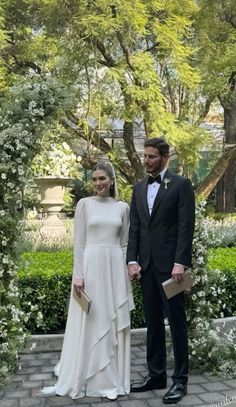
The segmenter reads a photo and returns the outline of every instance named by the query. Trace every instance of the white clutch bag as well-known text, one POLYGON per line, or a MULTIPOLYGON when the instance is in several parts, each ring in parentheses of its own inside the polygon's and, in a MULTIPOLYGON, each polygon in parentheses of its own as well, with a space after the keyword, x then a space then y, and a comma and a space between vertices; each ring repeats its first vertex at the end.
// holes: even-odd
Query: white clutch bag
POLYGON ((92 301, 91 299, 86 292, 82 290, 81 292, 81 296, 79 297, 75 289, 73 289, 73 295, 76 300, 82 308, 86 313, 86 314, 90 314, 89 313, 91 307, 92 301))

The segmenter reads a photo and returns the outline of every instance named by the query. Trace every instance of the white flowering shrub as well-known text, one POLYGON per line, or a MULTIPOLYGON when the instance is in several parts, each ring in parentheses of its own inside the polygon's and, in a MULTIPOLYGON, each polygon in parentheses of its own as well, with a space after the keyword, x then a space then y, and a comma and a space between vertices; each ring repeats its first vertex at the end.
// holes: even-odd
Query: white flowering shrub
MULTIPOLYGON (((34 157, 39 150, 40 142, 46 123, 54 116, 64 99, 64 92, 50 76, 46 77, 35 75, 19 81, 4 98, 0 112, 0 361, 0 384, 5 383, 16 364, 19 350, 24 344, 26 337, 24 325, 29 316, 21 311, 19 307, 19 295, 16 278, 16 259, 15 244, 19 230, 19 221, 22 217, 22 192, 27 180, 28 170, 34 157)), ((29 312, 36 312, 29 303, 29 312)))
POLYGON ((204 220, 204 227, 208 230, 209 238, 209 246, 212 247, 228 247, 235 246, 236 240, 236 219, 232 217, 225 218, 220 220, 216 220, 212 218, 208 217, 207 216, 204 220))
POLYGON ((68 144, 59 140, 55 143, 55 138, 60 138, 56 136, 58 135, 50 134, 50 139, 45 144, 44 148, 42 148, 40 153, 36 155, 32 162, 32 171, 35 176, 45 176, 68 177, 78 177, 78 171, 76 171, 78 164, 76 163, 77 159, 75 155, 68 144))
POLYGON ((222 335, 218 328, 214 328, 212 324, 213 316, 223 307, 222 300, 224 297, 224 274, 218 270, 207 270, 207 255, 209 247, 213 245, 212 235, 204 216, 205 208, 205 202, 201 202, 196 209, 196 224, 193 245, 193 267, 192 271, 193 285, 191 293, 187 295, 187 318, 189 329, 189 357, 191 367, 199 369, 203 371, 209 371, 227 376, 234 376, 236 371, 236 334, 234 330, 228 334, 222 335))

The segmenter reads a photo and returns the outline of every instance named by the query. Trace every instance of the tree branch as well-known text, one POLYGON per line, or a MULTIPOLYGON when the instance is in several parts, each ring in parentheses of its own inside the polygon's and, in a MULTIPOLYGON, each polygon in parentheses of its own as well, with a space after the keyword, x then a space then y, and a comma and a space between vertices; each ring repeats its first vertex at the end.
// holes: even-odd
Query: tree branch
POLYGON ((101 41, 96 38, 95 40, 94 38, 94 42, 97 48, 101 53, 104 59, 103 64, 109 67, 115 67, 116 65, 115 61, 112 57, 107 51, 104 45, 101 41))
POLYGON ((207 115, 210 109, 211 104, 214 99, 213 97, 208 97, 210 98, 206 99, 205 104, 202 110, 194 124, 195 126, 199 126, 207 115))
POLYGON ((125 44, 123 38, 123 37, 120 32, 117 32, 117 38, 119 42, 125 56, 127 64, 132 71, 134 70, 134 68, 132 64, 131 60, 130 56, 131 58, 130 52, 128 48, 125 44))
MULTIPOLYGON (((112 152, 111 146, 106 142, 104 138, 100 136, 99 132, 91 128, 90 127, 87 135, 81 126, 79 127, 74 121, 65 117, 61 119, 61 122, 65 128, 68 128, 78 135, 80 139, 81 138, 87 142, 89 141, 92 145, 105 154, 112 152)), ((121 158, 116 164, 116 166, 122 175, 126 178, 129 183, 133 184, 136 180, 133 168, 125 160, 121 158)), ((82 162, 85 168, 89 169, 93 168, 96 162, 96 156, 90 156, 89 152, 85 151, 82 158, 82 162)), ((75 121, 78 120, 74 115, 75 121)))

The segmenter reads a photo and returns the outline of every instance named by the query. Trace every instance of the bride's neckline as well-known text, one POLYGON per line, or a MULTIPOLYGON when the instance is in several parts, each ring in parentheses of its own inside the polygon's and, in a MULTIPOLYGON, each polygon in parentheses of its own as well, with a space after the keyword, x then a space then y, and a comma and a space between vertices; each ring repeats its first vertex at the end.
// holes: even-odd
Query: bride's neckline
POLYGON ((111 202, 115 203, 117 202, 114 198, 109 196, 110 197, 105 197, 94 195, 96 196, 91 196, 90 198, 99 202, 111 202))

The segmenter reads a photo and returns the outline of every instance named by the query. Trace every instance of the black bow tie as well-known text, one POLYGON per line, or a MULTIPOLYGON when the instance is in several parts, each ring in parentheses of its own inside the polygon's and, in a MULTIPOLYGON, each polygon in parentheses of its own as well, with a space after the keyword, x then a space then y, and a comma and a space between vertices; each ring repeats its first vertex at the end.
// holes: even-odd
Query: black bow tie
POLYGON ((153 184, 151 183, 156 182, 160 184, 161 184, 161 178, 160 174, 158 175, 155 177, 154 177, 150 175, 148 178, 148 184, 153 184))

